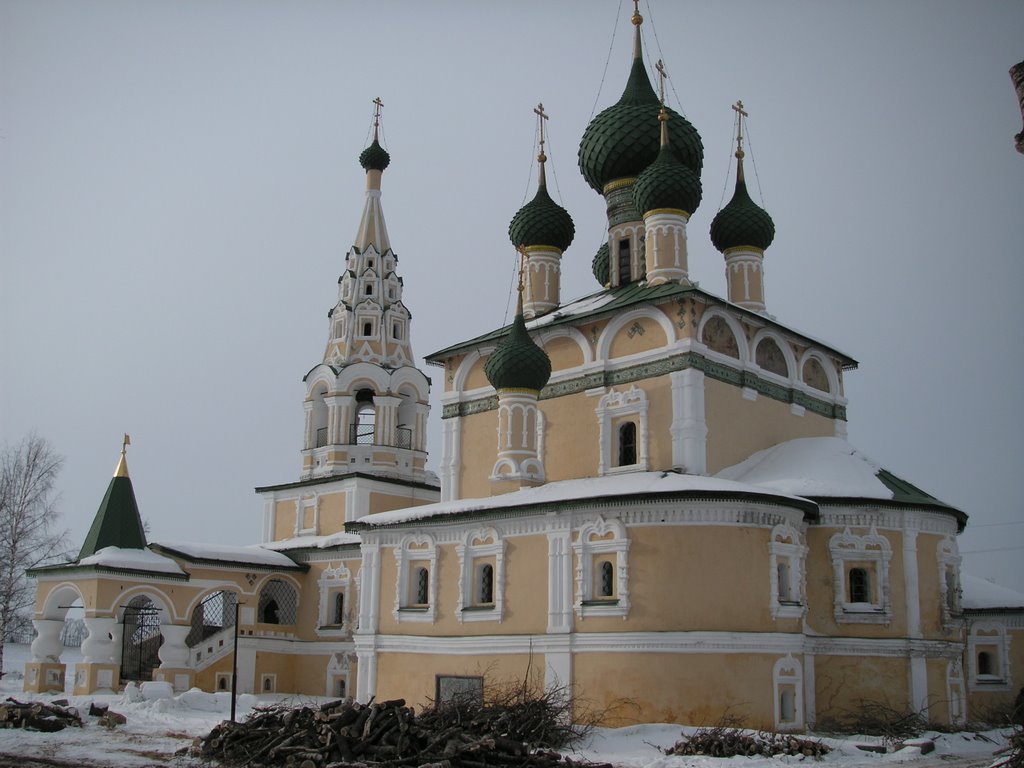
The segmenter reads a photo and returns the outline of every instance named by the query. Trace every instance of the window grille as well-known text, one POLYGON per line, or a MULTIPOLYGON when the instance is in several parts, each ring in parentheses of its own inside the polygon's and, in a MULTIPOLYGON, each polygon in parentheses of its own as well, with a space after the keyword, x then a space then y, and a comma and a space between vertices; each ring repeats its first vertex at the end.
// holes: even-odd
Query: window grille
POLYGON ((849 573, 849 591, 851 603, 866 603, 871 602, 869 586, 869 578, 867 570, 863 568, 852 568, 849 573))
POLYGON ((237 601, 237 595, 233 592, 221 590, 209 596, 193 609, 191 620, 191 627, 186 639, 186 644, 189 648, 193 648, 223 629, 234 626, 235 618, 235 605, 237 601))
POLYGON ((426 605, 429 601, 429 572, 425 567, 421 567, 416 570, 416 587, 414 605, 426 605))
POLYGON ((258 606, 257 619, 258 623, 291 625, 296 623, 298 596, 296 590, 291 585, 280 579, 272 579, 261 589, 258 606))

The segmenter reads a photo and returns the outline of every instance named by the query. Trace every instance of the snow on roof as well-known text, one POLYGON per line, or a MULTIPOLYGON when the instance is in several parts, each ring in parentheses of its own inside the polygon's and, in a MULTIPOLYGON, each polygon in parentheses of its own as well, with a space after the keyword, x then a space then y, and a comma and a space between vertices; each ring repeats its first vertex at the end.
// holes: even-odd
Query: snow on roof
MULTIPOLYGON (((435 517, 495 509, 562 502, 599 497, 603 498, 628 495, 690 492, 716 494, 742 494, 765 495, 772 492, 760 487, 724 479, 667 472, 633 472, 608 476, 558 481, 497 496, 456 500, 373 514, 359 519, 356 523, 370 527, 384 526, 435 517)), ((806 506, 808 501, 786 494, 779 494, 789 497, 793 502, 806 506)))
POLYGON ((857 450, 844 439, 833 437, 793 439, 756 453, 742 462, 719 472, 715 477, 753 484, 765 490, 807 497, 843 497, 893 499, 894 493, 877 476, 881 466, 857 450))
POLYGON ((270 549, 282 551, 304 548, 315 548, 322 549, 349 544, 359 544, 362 540, 358 534, 340 532, 334 534, 318 536, 302 536, 265 543, 260 546, 270 549))
POLYGON ((150 572, 167 573, 182 576, 186 575, 175 561, 149 550, 125 549, 115 546, 102 548, 94 554, 77 561, 79 565, 91 565, 150 572))
POLYGON ((558 308, 554 311, 528 321, 526 325, 528 329, 537 329, 558 320, 578 315, 584 315, 598 310, 615 299, 615 294, 611 292, 603 292, 574 300, 558 308))
POLYGON ((203 560, 220 561, 230 563, 243 563, 275 567, 292 567, 296 563, 286 556, 258 545, 229 545, 188 542, 170 542, 160 541, 152 544, 180 554, 188 558, 203 560))
POLYGON ((1018 609, 1024 609, 1024 594, 1003 586, 969 574, 961 573, 961 587, 962 591, 961 604, 964 609, 997 609, 1001 608, 1018 609))

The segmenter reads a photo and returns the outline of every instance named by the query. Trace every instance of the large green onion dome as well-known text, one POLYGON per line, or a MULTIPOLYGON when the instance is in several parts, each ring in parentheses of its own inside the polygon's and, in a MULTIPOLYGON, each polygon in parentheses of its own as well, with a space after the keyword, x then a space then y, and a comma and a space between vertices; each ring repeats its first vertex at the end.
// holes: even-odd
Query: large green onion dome
POLYGON ((376 136, 371 145, 362 151, 359 157, 359 163, 366 171, 373 170, 384 171, 388 166, 390 162, 390 155, 379 143, 376 136))
POLYGON ((532 341, 526 329, 521 310, 517 315, 508 333, 487 360, 483 369, 489 381, 496 390, 509 389, 522 389, 539 391, 544 387, 551 375, 551 362, 546 353, 532 341))
POLYGON ((608 285, 610 281, 609 262, 609 249, 608 242, 604 241, 594 256, 592 263, 592 271, 594 276, 600 285, 604 286, 608 285))
POLYGON ((635 208, 642 214, 659 209, 671 209, 680 210, 692 215, 700 203, 702 196, 702 189, 699 176, 677 160, 669 144, 661 146, 657 159, 640 174, 635 183, 632 192, 635 208))
POLYGON ((550 198, 542 179, 535 197, 517 212, 510 223, 508 231, 510 239, 516 247, 537 246, 550 246, 564 252, 572 242, 575 232, 574 224, 568 212, 550 198))
POLYGON ((738 163, 736 189, 730 202, 718 212, 711 223, 710 232, 711 239, 716 249, 723 253, 729 249, 742 246, 753 247, 764 251, 773 241, 775 230, 773 221, 766 211, 753 202, 747 191, 743 174, 742 157, 738 163))
MULTIPOLYGON (((660 143, 657 119, 661 105, 645 69, 642 58, 635 56, 626 88, 618 102, 599 113, 588 126, 581 140, 578 155, 579 167, 588 184, 600 194, 606 184, 616 179, 636 177, 658 157, 660 143)), ((690 122, 674 111, 668 110, 670 118, 670 141, 672 154, 685 166, 699 176, 703 159, 703 146, 699 134, 690 122)))

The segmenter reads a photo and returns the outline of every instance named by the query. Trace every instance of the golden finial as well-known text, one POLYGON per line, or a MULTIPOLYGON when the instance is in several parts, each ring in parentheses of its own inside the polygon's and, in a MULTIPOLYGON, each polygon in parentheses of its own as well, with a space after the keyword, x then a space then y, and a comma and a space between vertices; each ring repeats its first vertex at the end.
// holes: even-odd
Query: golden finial
POLYGON ((634 13, 631 19, 632 24, 638 27, 642 24, 643 18, 639 11, 639 4, 640 0, 633 0, 634 4, 634 13))
POLYGON ((748 117, 748 113, 744 109, 744 105, 740 99, 731 107, 737 114, 737 149, 735 155, 736 159, 741 159, 745 156, 742 147, 742 126, 743 118, 748 117))
POLYGON ((375 105, 374 110, 374 140, 377 142, 378 138, 381 112, 383 105, 381 98, 377 97, 371 102, 375 105))
POLYGON ((126 460, 126 449, 131 443, 129 434, 124 433, 120 458, 113 477, 128 477, 128 470, 126 460))
POLYGON ((634 60, 642 58, 642 44, 641 39, 640 26, 643 22, 643 18, 639 12, 639 0, 634 0, 634 13, 631 20, 635 28, 634 37, 634 45, 633 56, 634 60))

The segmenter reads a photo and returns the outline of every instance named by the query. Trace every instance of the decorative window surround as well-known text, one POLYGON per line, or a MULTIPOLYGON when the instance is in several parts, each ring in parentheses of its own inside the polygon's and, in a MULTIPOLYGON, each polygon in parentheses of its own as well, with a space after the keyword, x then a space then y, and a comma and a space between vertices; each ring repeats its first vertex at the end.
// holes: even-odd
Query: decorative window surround
POLYGON ((345 606, 345 614, 350 613, 352 604, 349 587, 352 582, 351 572, 344 563, 340 562, 337 566, 329 565, 322 573, 319 579, 319 624, 315 631, 319 637, 335 637, 346 636, 350 630, 349 621, 343 617, 343 622, 339 624, 334 624, 334 596, 339 593, 344 594, 345 606))
POLYGON ((296 519, 294 531, 295 536, 308 535, 319 535, 319 527, 320 496, 317 494, 310 498, 297 497, 295 500, 296 510, 296 519), (310 513, 311 525, 304 525, 308 513, 310 513))
POLYGON ((581 526, 573 546, 576 561, 575 568, 576 591, 575 602, 575 612, 578 617, 615 616, 627 618, 629 611, 628 570, 628 555, 629 543, 624 525, 616 519, 606 521, 602 516, 581 526), (596 564, 608 559, 609 555, 614 557, 615 587, 613 596, 605 598, 599 596, 595 587, 597 575, 596 564))
POLYGON ((951 536, 940 541, 937 547, 938 579, 940 594, 940 602, 943 626, 947 628, 953 628, 955 621, 961 617, 961 590, 959 574, 961 561, 956 540, 951 536))
POLYGON ((344 697, 351 698, 353 693, 351 682, 351 664, 354 654, 350 652, 332 653, 326 672, 325 687, 325 696, 337 698, 342 696, 338 683, 344 683, 344 697))
POLYGON ((432 623, 436 620, 437 598, 437 548, 433 538, 426 535, 410 535, 403 538, 394 552, 397 570, 396 590, 393 614, 396 622, 425 623, 432 623), (414 564, 427 562, 428 578, 428 601, 426 605, 409 605, 408 596, 412 581, 414 564))
POLYGON ((807 611, 805 595, 805 563, 808 547, 801 543, 800 533, 792 526, 781 524, 773 528, 769 545, 770 563, 771 614, 773 619, 786 618, 801 618, 807 611), (782 583, 783 578, 787 579, 789 583, 782 583))
POLYGON ((851 623, 890 624, 892 617, 888 568, 892 553, 888 540, 877 532, 876 528, 872 525, 868 534, 861 536, 853 535, 848 527, 840 534, 833 535, 829 541, 829 550, 833 566, 834 600, 834 616, 837 623, 851 623), (862 568, 868 571, 870 602, 849 602, 849 573, 852 568, 862 568))
POLYGON ((802 667, 799 661, 790 654, 775 663, 773 670, 774 718, 776 730, 801 730, 804 724, 802 667))
POLYGON ((481 528, 468 533, 463 541, 456 546, 461 576, 456 611, 459 622, 501 621, 503 616, 504 582, 504 560, 505 542, 494 528, 481 528), (477 586, 477 564, 484 558, 493 558, 493 602, 488 605, 477 605, 475 597, 477 586))
POLYGON ((948 703, 950 722, 955 725, 965 724, 967 709, 962 664, 960 659, 956 658, 948 662, 947 666, 946 687, 946 699, 948 703))
POLYGON ((971 625, 968 637, 967 651, 969 679, 968 686, 970 691, 1011 691, 1013 687, 1009 667, 1010 636, 1002 622, 988 620, 975 622, 971 625), (990 672, 986 674, 979 673, 978 655, 983 652, 989 653, 990 672))
POLYGON ((634 384, 625 392, 610 391, 601 398, 596 409, 599 426, 599 436, 600 454, 598 472, 600 476, 626 472, 645 471, 649 470, 648 443, 649 436, 648 421, 648 403, 646 393, 634 384), (636 464, 624 466, 614 466, 618 455, 618 426, 614 420, 636 415, 638 422, 636 456, 636 464))

